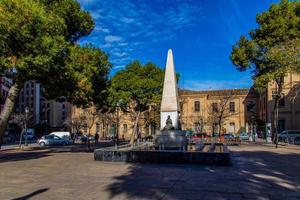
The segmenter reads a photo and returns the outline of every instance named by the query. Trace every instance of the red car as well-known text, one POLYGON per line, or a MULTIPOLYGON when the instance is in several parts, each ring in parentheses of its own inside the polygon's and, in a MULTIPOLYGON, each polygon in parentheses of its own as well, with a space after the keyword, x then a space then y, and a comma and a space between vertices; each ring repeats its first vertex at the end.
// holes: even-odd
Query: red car
POLYGON ((201 139, 208 138, 209 137, 207 133, 198 133, 196 134, 191 137, 192 141, 198 140, 201 139))

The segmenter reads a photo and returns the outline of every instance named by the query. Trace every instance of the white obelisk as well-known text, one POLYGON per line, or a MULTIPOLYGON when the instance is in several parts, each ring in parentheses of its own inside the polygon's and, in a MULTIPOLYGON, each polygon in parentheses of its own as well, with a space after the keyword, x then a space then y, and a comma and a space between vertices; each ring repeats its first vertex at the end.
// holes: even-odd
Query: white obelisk
POLYGON ((161 130, 165 127, 168 116, 170 116, 171 119, 174 127, 176 130, 178 127, 178 120, 179 106, 177 86, 176 76, 173 57, 173 54, 171 49, 169 49, 168 52, 166 64, 164 82, 162 98, 161 105, 161 130))

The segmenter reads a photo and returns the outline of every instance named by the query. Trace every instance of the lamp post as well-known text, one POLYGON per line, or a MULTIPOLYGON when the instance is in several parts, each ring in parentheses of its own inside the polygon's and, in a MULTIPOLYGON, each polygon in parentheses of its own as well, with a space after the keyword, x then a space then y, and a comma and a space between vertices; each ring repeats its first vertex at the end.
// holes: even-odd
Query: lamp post
POLYGON ((115 143, 115 148, 117 149, 118 142, 119 128, 119 108, 117 105, 117 121, 116 128, 115 143))
POLYGON ((117 149, 118 144, 119 130, 119 111, 123 100, 121 98, 117 103, 116 107, 117 111, 117 121, 116 128, 115 143, 115 148, 117 149))
POLYGON ((29 109, 26 105, 25 110, 25 146, 28 146, 28 142, 27 131, 27 122, 29 110, 29 109))

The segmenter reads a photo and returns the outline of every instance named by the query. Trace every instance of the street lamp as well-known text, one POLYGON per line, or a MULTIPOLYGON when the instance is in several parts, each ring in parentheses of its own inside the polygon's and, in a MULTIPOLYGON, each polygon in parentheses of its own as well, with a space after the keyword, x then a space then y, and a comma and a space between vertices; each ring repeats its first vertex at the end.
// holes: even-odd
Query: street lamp
POLYGON ((118 145, 119 129, 119 111, 122 104, 122 101, 124 100, 120 99, 117 103, 116 107, 117 111, 117 124, 116 129, 115 146, 116 150, 118 145))
POLYGON ((29 110, 28 106, 26 106, 25 109, 25 146, 28 146, 28 142, 27 131, 27 122, 29 110))

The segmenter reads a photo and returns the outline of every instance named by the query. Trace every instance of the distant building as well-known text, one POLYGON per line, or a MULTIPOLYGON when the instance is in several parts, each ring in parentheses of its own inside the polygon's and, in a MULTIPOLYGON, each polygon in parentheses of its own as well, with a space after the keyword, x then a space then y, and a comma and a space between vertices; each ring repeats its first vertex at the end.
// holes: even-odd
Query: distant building
POLYGON ((70 116, 71 108, 70 103, 66 102, 58 102, 54 100, 49 100, 42 96, 42 88, 40 84, 35 81, 27 81, 24 85, 20 92, 18 102, 16 108, 16 112, 24 112, 26 105, 29 109, 30 114, 33 120, 33 124, 37 125, 40 124, 44 124, 44 125, 54 129, 58 129, 62 128, 64 124, 63 124, 67 117, 70 116))
MULTIPOLYGON (((220 96, 227 92, 233 92, 232 97, 226 106, 227 117, 222 124, 225 132, 237 133, 240 131, 249 131, 252 118, 257 112, 257 94, 251 89, 238 89, 234 90, 201 91, 193 91, 181 90, 179 91, 181 128, 184 130, 199 131, 199 126, 202 120, 204 126, 202 131, 210 134, 213 132, 212 127, 208 122, 209 113, 213 104, 218 102, 220 96)), ((119 111, 119 113, 107 113, 99 115, 95 118, 94 126, 91 130, 91 134, 99 133, 101 137, 115 136, 118 128, 118 132, 119 138, 129 139, 133 131, 134 121, 134 117, 129 113, 119 111)), ((160 119, 159 108, 151 107, 148 111, 143 114, 139 123, 138 129, 142 137, 154 135, 156 131, 160 129, 160 119)), ((71 115, 73 119, 83 114, 83 110, 73 106, 71 115)), ((88 131, 83 128, 81 133, 85 133, 88 131)))
POLYGON ((51 128, 55 129, 59 129, 63 127, 64 127, 64 123, 66 119, 70 116, 71 116, 71 104, 68 102, 58 102, 54 100, 47 100, 44 98, 42 98, 41 105, 41 123, 51 127, 51 128))
POLYGON ((204 132, 209 134, 218 133, 218 128, 217 120, 210 119, 214 112, 218 113, 223 112, 222 123, 221 122, 222 133, 231 133, 248 132, 253 118, 257 112, 257 93, 255 93, 253 89, 235 89, 231 90, 222 90, 200 91, 179 90, 181 113, 181 126, 183 130, 189 130, 199 132, 204 132))
MULTIPOLYGON (((278 126, 279 132, 283 130, 300 130, 300 75, 289 73, 284 77, 283 95, 284 94, 283 98, 279 100, 279 104, 278 115, 279 113, 278 122, 278 126)), ((270 82, 266 90, 261 93, 258 99, 259 111, 258 113, 259 119, 263 121, 263 123, 271 123, 273 119, 274 115, 274 100, 272 96, 276 90, 277 86, 276 82, 270 82)))
POLYGON ((24 113, 25 112, 25 108, 27 107, 29 108, 29 112, 32 116, 32 119, 34 124, 38 124, 40 123, 41 105, 41 88, 40 84, 35 81, 34 81, 30 80, 32 81, 27 81, 21 89, 19 95, 19 99, 17 103, 16 110, 18 112, 24 113))

